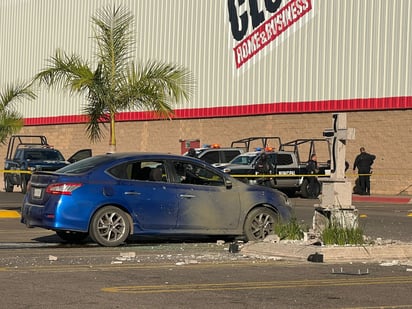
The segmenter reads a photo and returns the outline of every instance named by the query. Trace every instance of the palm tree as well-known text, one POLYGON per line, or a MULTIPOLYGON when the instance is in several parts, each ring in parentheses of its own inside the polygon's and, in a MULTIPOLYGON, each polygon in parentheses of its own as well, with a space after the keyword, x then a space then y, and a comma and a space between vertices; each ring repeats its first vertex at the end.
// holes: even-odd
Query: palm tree
POLYGON ((23 125, 23 119, 21 114, 17 111, 13 110, 13 106, 14 102, 24 99, 34 99, 36 96, 30 88, 30 86, 21 83, 16 85, 10 84, 5 87, 4 91, 0 92, 0 144, 5 144, 8 137, 13 134, 18 132, 23 125))
POLYGON ((71 93, 83 94, 88 102, 83 111, 90 117, 86 129, 89 139, 93 142, 99 141, 105 135, 101 128, 108 122, 110 123, 110 152, 116 152, 115 117, 118 112, 130 110, 145 110, 154 111, 160 117, 170 117, 173 112, 172 105, 184 101, 189 101, 194 87, 194 82, 189 71, 181 66, 152 61, 136 66, 132 59, 135 42, 134 32, 132 31, 133 17, 129 11, 122 7, 100 9, 92 20, 95 40, 97 44, 96 54, 95 54, 97 65, 93 71, 88 62, 83 60, 77 54, 69 55, 57 49, 55 54, 49 61, 49 66, 35 76, 35 80, 50 87, 57 86, 67 89, 71 93))

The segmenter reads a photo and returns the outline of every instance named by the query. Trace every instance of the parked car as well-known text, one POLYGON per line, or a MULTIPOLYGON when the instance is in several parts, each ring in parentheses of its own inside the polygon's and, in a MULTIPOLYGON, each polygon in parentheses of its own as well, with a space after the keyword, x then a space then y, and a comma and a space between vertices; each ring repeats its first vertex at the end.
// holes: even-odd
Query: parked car
MULTIPOLYGON (((213 146, 213 145, 209 147, 195 148, 195 153, 196 157, 214 166, 220 166, 226 164, 236 157, 244 152, 242 148, 222 148, 219 146, 213 146)), ((187 152, 183 155, 187 156, 190 154, 187 152)))
POLYGON ((245 184, 233 178, 207 163, 196 158, 167 154, 143 153, 115 153, 96 156, 74 163, 54 172, 39 171, 33 174, 22 205, 21 222, 30 227, 38 227, 53 230, 65 241, 76 242, 84 240, 88 235, 97 243, 103 246, 117 246, 125 242, 130 235, 179 235, 183 236, 212 235, 240 236, 247 240, 260 240, 273 232, 276 224, 281 221, 288 221, 291 216, 291 206, 287 196, 275 189, 245 184))
POLYGON ((13 192, 15 186, 19 186, 24 195, 27 190, 27 185, 33 171, 39 170, 48 171, 53 171, 63 167, 71 163, 82 160, 87 157, 91 157, 92 153, 92 149, 83 149, 78 151, 66 160, 60 151, 54 148, 47 143, 47 137, 40 135, 14 135, 10 137, 6 157, 4 163, 4 168, 7 172, 4 173, 4 186, 6 192, 13 192))
MULTIPOLYGON (((296 152, 290 151, 274 151, 270 152, 258 151, 244 153, 236 157, 229 163, 218 167, 225 172, 245 182, 253 184, 269 184, 274 188, 278 189, 292 196, 298 191, 303 198, 317 198, 321 191, 321 184, 316 178, 314 182, 309 181, 310 175, 306 167, 306 163, 299 163, 296 152), (278 176, 274 176, 271 182, 259 182, 256 176, 256 165, 262 153, 266 153, 269 161, 273 167, 273 174, 278 176)), ((322 165, 319 172, 320 174, 324 174, 327 167, 322 165)))

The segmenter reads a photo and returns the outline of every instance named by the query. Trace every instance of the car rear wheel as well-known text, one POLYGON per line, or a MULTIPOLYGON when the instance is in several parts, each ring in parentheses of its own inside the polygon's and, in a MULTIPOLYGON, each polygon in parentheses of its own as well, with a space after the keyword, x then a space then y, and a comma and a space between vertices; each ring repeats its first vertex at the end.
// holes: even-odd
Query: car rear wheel
POLYGON ((4 181, 5 191, 8 192, 13 192, 14 186, 11 182, 9 178, 10 177, 5 176, 7 177, 4 177, 4 181))
POLYGON ((63 240, 69 243, 80 243, 84 241, 88 236, 88 233, 71 231, 56 231, 56 234, 63 240))
POLYGON ((267 208, 262 207, 252 210, 247 216, 244 225, 244 233, 247 241, 253 241, 262 240, 269 235, 274 234, 274 230, 275 226, 278 222, 278 214, 275 212, 267 208))
POLYGON ((91 223, 89 231, 90 235, 95 242, 102 246, 117 246, 121 244, 128 238, 130 231, 130 225, 127 214, 123 211, 117 207, 111 206, 107 206, 98 210, 93 217, 91 223))

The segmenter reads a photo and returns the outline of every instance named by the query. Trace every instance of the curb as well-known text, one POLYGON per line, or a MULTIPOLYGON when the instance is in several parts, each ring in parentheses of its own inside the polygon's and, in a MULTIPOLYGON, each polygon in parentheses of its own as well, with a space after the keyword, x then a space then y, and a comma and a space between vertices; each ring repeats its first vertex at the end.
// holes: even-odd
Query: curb
POLYGON ((241 254, 249 255, 260 258, 277 260, 308 261, 309 255, 322 255, 323 262, 353 262, 360 261, 365 262, 402 261, 408 261, 412 260, 412 244, 407 243, 380 245, 350 246, 321 246, 298 244, 288 243, 284 244, 280 243, 262 243, 246 243, 241 249, 241 254))
POLYGON ((18 211, 8 210, 0 210, 0 218, 21 218, 21 216, 19 212, 18 211))
POLYGON ((352 195, 352 201, 355 202, 369 202, 374 203, 405 204, 412 204, 412 198, 410 197, 390 196, 374 196, 356 195, 352 195))

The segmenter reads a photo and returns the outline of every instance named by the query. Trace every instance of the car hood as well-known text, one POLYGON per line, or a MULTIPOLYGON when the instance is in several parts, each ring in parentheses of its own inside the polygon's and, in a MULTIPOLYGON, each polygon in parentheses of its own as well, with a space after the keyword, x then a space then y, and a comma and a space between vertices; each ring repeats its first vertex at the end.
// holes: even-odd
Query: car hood
POLYGON ((226 169, 235 170, 249 170, 254 168, 250 165, 234 164, 229 164, 218 168, 222 169, 225 172, 226 169))

